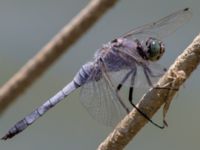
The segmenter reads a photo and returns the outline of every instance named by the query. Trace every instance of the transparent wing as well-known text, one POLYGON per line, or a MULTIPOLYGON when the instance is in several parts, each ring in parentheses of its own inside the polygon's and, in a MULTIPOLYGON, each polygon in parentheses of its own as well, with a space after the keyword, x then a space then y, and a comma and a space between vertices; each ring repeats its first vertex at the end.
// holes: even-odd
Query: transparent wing
POLYGON ((109 126, 113 126, 117 124, 122 118, 122 117, 126 115, 126 111, 125 110, 120 103, 119 104, 118 98, 116 95, 116 91, 113 90, 108 84, 105 80, 106 79, 102 77, 100 80, 86 83, 82 88, 81 91, 81 99, 80 99, 82 104, 87 110, 92 117, 105 125, 109 126))
MULTIPOLYGON (((123 86, 126 85, 125 91, 120 89, 120 93, 122 91, 127 94, 126 96, 123 96, 123 102, 130 111, 132 107, 128 100, 128 95, 132 74, 134 70, 133 69, 125 69, 115 72, 110 72, 108 73, 110 81, 113 83, 113 88, 109 85, 104 76, 102 76, 99 80, 98 75, 99 77, 98 70, 96 75, 92 73, 93 81, 89 82, 84 85, 81 89, 81 96, 80 100, 82 104, 93 118, 105 125, 109 126, 113 126, 117 124, 127 113, 127 110, 123 107, 118 98, 116 90, 118 85, 122 82, 126 76, 128 76, 126 80, 123 84, 123 86), (97 80, 94 79, 97 77, 97 80)), ((135 83, 133 86, 137 88, 135 88, 135 92, 133 93, 134 97, 134 100, 138 100, 143 93, 150 87, 144 74, 143 67, 141 66, 137 66, 137 76, 135 76, 135 83)), ((151 64, 152 71, 154 73, 153 76, 150 76, 152 82, 155 83, 160 76, 164 73, 164 69, 154 65, 154 64, 151 64), (152 65, 154 66, 153 68, 152 65)))
POLYGON ((167 36, 176 31, 176 29, 177 29, 185 23, 188 22, 192 15, 192 14, 189 8, 185 8, 185 9, 180 10, 169 15, 155 22, 150 23, 139 27, 134 29, 123 35, 120 37, 129 38, 135 38, 135 36, 140 35, 154 35, 154 37, 162 38, 167 36))
MULTIPOLYGON (((130 87, 131 79, 133 75, 134 70, 137 69, 137 72, 135 78, 135 82, 133 86, 133 87, 141 89, 145 89, 150 88, 150 86, 147 81, 146 77, 144 73, 144 68, 141 66, 137 65, 136 68, 128 69, 124 69, 117 72, 110 73, 110 75, 116 87, 120 84, 124 84, 122 86, 130 87)), ((149 63, 148 66, 152 74, 148 74, 153 85, 155 84, 162 75, 164 75, 166 68, 163 67, 156 63, 149 63)))

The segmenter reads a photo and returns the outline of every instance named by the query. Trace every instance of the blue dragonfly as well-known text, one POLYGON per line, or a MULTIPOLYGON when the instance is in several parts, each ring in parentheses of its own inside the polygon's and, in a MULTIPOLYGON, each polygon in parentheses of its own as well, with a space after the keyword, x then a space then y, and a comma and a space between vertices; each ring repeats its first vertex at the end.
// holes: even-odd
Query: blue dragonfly
POLYGON ((145 78, 144 80, 146 85, 150 87, 154 87, 154 79, 158 79, 167 69, 155 67, 157 62, 163 55, 165 51, 165 46, 162 39, 174 32, 191 18, 191 12, 189 8, 186 8, 175 12, 157 21, 136 28, 116 38, 104 45, 99 49, 96 52, 93 59, 82 66, 75 76, 73 80, 43 104, 14 125, 2 138, 4 140, 11 138, 21 132, 46 113, 51 108, 61 101, 75 90, 81 87, 81 102, 88 111, 92 117, 106 125, 113 126, 128 113, 129 113, 131 108, 135 108, 142 115, 153 124, 160 128, 164 128, 161 126, 152 121, 146 114, 136 107, 136 106, 133 102, 133 94, 134 88, 138 88, 136 78, 138 75, 139 71, 143 73, 145 78), (128 99, 127 101, 121 97, 120 92, 124 85, 128 85, 129 89, 128 99))

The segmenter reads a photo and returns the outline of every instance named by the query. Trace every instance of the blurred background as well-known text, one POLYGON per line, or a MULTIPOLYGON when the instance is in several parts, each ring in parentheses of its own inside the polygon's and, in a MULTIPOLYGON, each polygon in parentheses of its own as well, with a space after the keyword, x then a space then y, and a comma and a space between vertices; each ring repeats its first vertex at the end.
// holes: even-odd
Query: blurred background
MULTIPOLYGON (((72 80, 75 74, 83 64, 92 58, 95 51, 104 43, 133 28, 161 18, 177 10, 187 7, 192 9, 193 15, 192 20, 182 27, 175 33, 165 39, 166 47, 166 52, 159 63, 168 67, 193 39, 199 33, 200 21, 200 0, 187 0, 183 1, 177 0, 122 0, 103 17, 96 24, 81 40, 77 43, 58 61, 30 88, 13 104, 10 106, 0 118, 0 135, 3 136, 11 126, 45 101, 72 80)), ((31 58, 67 23, 90 1, 86 0, 33 0, 0 0, 0 84, 1 86, 11 77, 31 58)), ((46 114, 33 125, 14 138, 6 142, 0 141, 0 149, 5 150, 33 150, 38 149, 49 150, 53 150, 57 149, 62 150, 89 150, 96 149, 100 143, 112 130, 112 128, 106 127, 93 120, 79 102, 79 90, 73 93, 64 101, 46 114)), ((172 103, 167 118, 170 127, 163 130, 158 129, 150 124, 146 125, 125 149, 130 150, 134 149, 141 150, 147 149, 150 150, 160 149, 165 150, 174 149, 178 150, 187 149, 198 149, 200 136, 200 108, 199 92, 200 84, 200 72, 198 68, 187 81, 172 103)), ((158 113, 153 119, 161 122, 161 113, 158 113)))

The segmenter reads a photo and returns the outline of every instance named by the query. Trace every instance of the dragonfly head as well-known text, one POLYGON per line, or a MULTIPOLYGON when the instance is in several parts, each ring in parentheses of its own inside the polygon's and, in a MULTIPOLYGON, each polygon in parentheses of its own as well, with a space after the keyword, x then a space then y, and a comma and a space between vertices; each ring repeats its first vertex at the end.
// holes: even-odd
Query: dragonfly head
POLYGON ((152 61, 156 61, 160 59, 165 51, 165 47, 162 41, 159 40, 155 38, 151 37, 146 41, 147 52, 146 50, 146 56, 148 60, 152 61))

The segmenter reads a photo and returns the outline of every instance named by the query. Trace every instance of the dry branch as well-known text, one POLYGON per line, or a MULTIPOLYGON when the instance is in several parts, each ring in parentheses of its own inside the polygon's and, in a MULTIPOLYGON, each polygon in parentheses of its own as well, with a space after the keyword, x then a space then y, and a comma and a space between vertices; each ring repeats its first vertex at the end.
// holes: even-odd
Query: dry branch
POLYGON ((92 0, 78 15, 53 38, 49 43, 45 46, 30 60, 3 86, 1 87, 0 92, 0 113, 2 113, 17 97, 21 94, 41 75, 68 49, 71 46, 90 28, 103 14, 117 2, 117 0, 92 0))
MULTIPOLYGON (((163 77, 158 81, 158 85, 160 86, 164 86, 168 85, 172 86, 176 88, 179 88, 190 75, 196 68, 198 65, 200 61, 200 33, 194 40, 176 60, 163 77)), ((108 137, 99 145, 98 150, 122 150, 130 141, 142 128, 148 121, 139 113, 134 109, 117 125, 117 126, 112 133, 110 133, 108 137)), ((167 110, 168 105, 177 91, 175 90, 170 90, 152 88, 149 92, 144 95, 138 104, 137 107, 151 117, 154 115, 161 106, 163 104, 166 102, 166 95, 168 95, 167 98, 168 99, 165 111, 167 110)))

